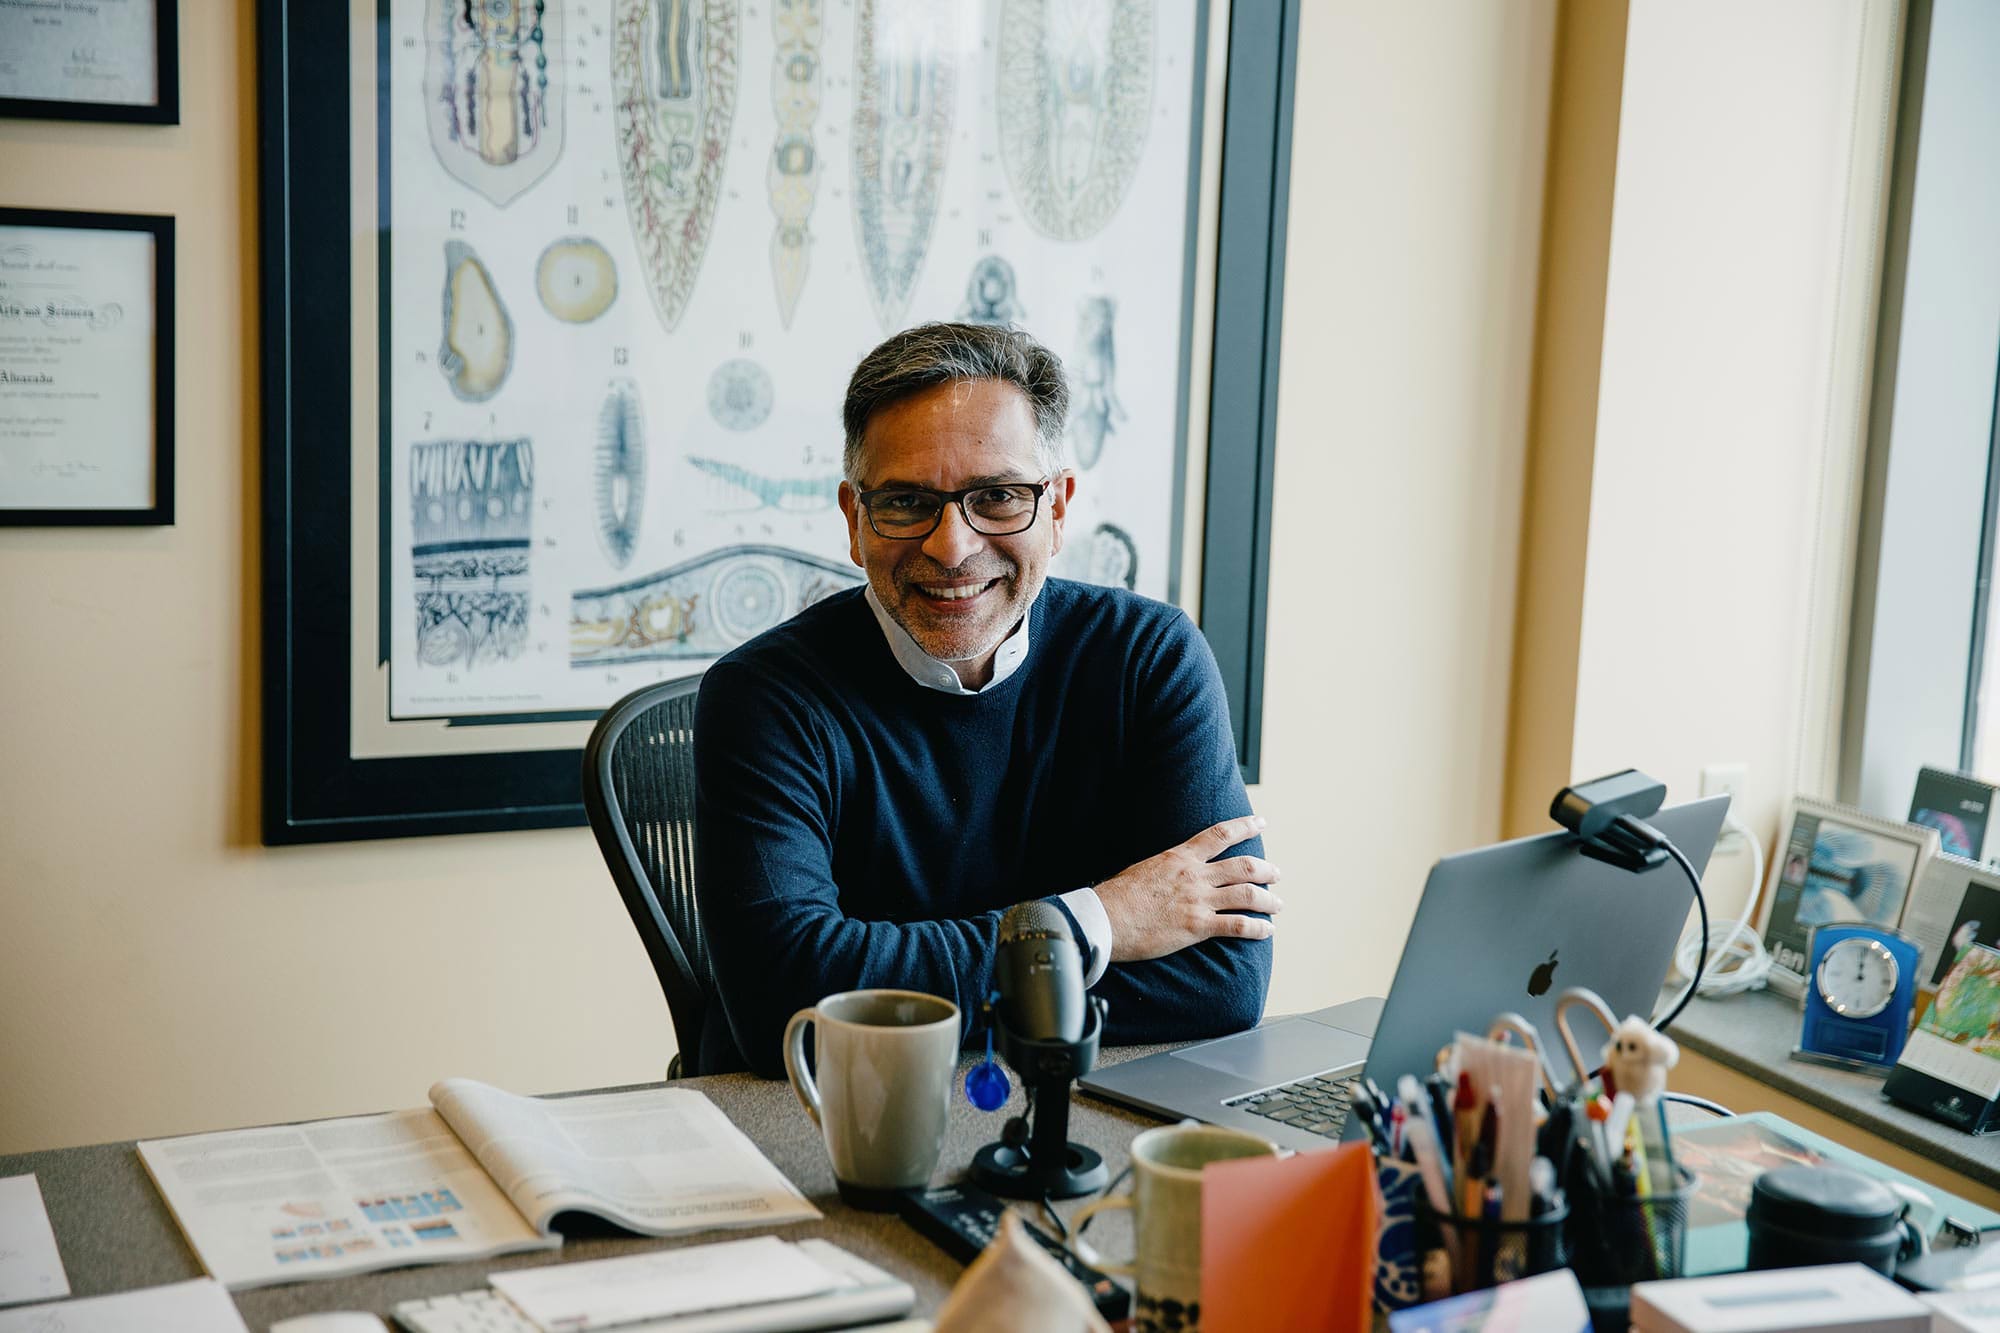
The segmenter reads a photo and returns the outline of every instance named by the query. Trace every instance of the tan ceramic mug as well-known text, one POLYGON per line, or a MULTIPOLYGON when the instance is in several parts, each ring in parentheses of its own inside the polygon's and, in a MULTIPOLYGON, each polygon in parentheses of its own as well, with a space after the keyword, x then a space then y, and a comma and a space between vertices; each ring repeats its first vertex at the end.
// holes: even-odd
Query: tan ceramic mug
POLYGON ((1134 1137, 1131 1148, 1133 1191, 1092 1201, 1072 1219, 1072 1248, 1085 1263, 1104 1272, 1134 1277, 1136 1285, 1133 1333, 1200 1333, 1202 1167, 1210 1162, 1275 1155, 1278 1149, 1270 1142, 1239 1130, 1190 1123, 1150 1129, 1134 1137), (1134 1210, 1135 1256, 1130 1264, 1110 1260, 1091 1247, 1080 1234, 1084 1222, 1096 1213, 1117 1207, 1134 1210))
POLYGON ((959 1010, 952 1002, 919 991, 857 990, 833 995, 791 1017, 784 1038, 785 1065, 795 1093, 824 1135, 840 1195, 849 1205, 879 1211, 893 1211, 899 1191, 928 1184, 940 1158, 960 1040, 959 1010), (816 1075, 806 1068, 805 1039, 807 1027, 814 1029, 816 1075))

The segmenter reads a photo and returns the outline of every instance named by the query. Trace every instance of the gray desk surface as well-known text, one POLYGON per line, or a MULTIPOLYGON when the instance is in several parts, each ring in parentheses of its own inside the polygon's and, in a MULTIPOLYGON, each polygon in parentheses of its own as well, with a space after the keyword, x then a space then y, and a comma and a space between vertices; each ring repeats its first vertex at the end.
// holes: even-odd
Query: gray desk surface
MULTIPOLYGON (((201 1277, 203 1271, 147 1176, 130 1141, 0 1157, 0 1177, 36 1173, 74 1296, 99 1295, 201 1277)), ((933 1313, 963 1269, 893 1216, 852 1210, 839 1200, 822 1141, 787 1084, 746 1075, 718 1075, 681 1082, 708 1095, 822 1211, 824 1220, 775 1229, 786 1238, 825 1237, 910 1282, 917 1292, 919 1313, 933 1313)), ((726 1239, 727 1231, 661 1241, 606 1230, 586 1236, 571 1233, 560 1251, 457 1264, 413 1267, 346 1278, 289 1284, 237 1293, 235 1301, 253 1333, 263 1333, 273 1321, 317 1310, 365 1310, 385 1315, 399 1301, 482 1288, 488 1271, 619 1255, 668 1246, 726 1239)), ((1101 1151, 1114 1174, 1126 1165, 1132 1135, 1158 1121, 1081 1095, 1072 1107, 1070 1138, 1101 1151)), ((956 1093, 938 1180, 958 1177, 978 1146, 998 1137, 1004 1114, 982 1115, 956 1093)), ((1104 1217, 1102 1244, 1108 1253, 1129 1253, 1126 1213, 1115 1212, 1104 1217)), ((1135 1047, 1104 1051, 1100 1064, 1110 1064, 1161 1048, 1135 1047)), ((1019 1089, 1009 1110, 1020 1109, 1019 1089)))
POLYGON ((1883 1077, 1793 1061, 1788 1055, 1797 1043, 1801 1019, 1799 1003, 1765 990, 1719 999, 1695 999, 1673 1027, 1672 1035, 1687 1048, 1923 1156, 1992 1189, 2000 1189, 2000 1136, 1976 1137, 1894 1105, 1882 1096, 1883 1077))

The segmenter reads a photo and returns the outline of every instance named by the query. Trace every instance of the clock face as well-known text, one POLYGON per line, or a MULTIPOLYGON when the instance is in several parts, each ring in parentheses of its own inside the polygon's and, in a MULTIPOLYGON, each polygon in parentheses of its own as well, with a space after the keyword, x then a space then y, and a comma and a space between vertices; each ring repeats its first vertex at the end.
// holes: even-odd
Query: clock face
POLYGON ((1823 956, 1816 973, 1816 983, 1819 994, 1831 1009, 1848 1019, 1873 1017, 1887 1007, 1894 995, 1899 977, 1899 966, 1893 954, 1879 940, 1850 937, 1832 945, 1823 956))

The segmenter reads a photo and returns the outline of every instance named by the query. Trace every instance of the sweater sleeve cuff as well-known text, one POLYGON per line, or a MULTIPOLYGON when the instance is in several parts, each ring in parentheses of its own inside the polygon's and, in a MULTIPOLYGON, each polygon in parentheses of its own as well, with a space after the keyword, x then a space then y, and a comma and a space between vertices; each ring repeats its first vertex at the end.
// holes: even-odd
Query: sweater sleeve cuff
POLYGON ((1084 984, 1087 989, 1101 979, 1107 969, 1113 945, 1112 926, 1094 888, 1084 887, 1058 895, 1054 900, 1071 917, 1073 930, 1082 953, 1085 970, 1084 984))

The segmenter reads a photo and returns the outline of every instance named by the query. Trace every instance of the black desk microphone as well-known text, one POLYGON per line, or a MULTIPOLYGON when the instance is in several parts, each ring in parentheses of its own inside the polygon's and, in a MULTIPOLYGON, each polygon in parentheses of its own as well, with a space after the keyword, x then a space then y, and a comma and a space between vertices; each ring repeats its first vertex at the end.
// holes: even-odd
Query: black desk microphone
POLYGON ((1027 1101, 1027 1114, 1010 1121, 1001 1141, 978 1149, 970 1169, 974 1181, 993 1194, 1014 1198, 1075 1197, 1102 1187, 1109 1176, 1098 1152, 1067 1140, 1070 1083, 1093 1066, 1104 1027, 1105 1001, 1085 998, 1081 958, 1063 910, 1039 899, 1010 908, 999 922, 992 980, 992 1032, 1003 1058, 1021 1076, 1027 1101))
POLYGON ((1001 1018, 1015 1036, 1035 1041, 1078 1042, 1084 1031, 1086 1012, 1081 955, 1062 911, 1045 900, 1034 900, 1011 907, 1000 920, 993 979, 1001 1018))

